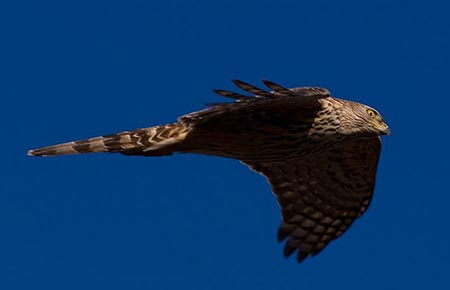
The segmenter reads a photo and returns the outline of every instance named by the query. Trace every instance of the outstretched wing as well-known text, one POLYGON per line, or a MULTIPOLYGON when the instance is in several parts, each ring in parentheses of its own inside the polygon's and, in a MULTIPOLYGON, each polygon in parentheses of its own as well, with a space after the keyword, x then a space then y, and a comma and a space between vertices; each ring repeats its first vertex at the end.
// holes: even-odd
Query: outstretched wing
POLYGON ((233 99, 236 102, 226 103, 217 103, 209 104, 210 108, 188 114, 180 117, 178 121, 183 124, 190 125, 197 125, 223 116, 227 117, 235 113, 241 116, 248 110, 256 109, 261 107, 268 111, 273 107, 290 106, 300 107, 304 110, 311 110, 314 114, 318 104, 317 99, 329 97, 330 93, 327 89, 318 87, 308 87, 286 88, 270 81, 264 80, 263 82, 271 91, 265 90, 239 80, 233 80, 234 84, 241 89, 251 94, 249 95, 222 90, 214 90, 215 93, 221 96, 233 99), (299 97, 303 101, 299 103, 299 97))
POLYGON ((297 250, 297 261, 301 261, 310 255, 313 256, 320 252, 325 246, 338 237, 348 229, 355 219, 365 212, 371 200, 374 187, 376 171, 381 147, 380 137, 354 137, 342 140, 325 148, 320 152, 298 159, 289 159, 270 163, 258 162, 243 162, 266 177, 278 199, 282 212, 283 221, 279 228, 278 237, 279 242, 287 239, 284 248, 284 256, 289 256, 297 250))
POLYGON ((299 150, 295 143, 302 142, 313 125, 319 111, 323 109, 323 99, 330 97, 329 91, 323 88, 305 87, 288 89, 268 81, 263 82, 271 91, 266 91, 244 82, 235 80, 234 83, 240 88, 255 95, 251 96, 220 90, 215 91, 220 95, 234 99, 235 102, 215 104, 209 108, 182 116, 178 119, 178 123, 191 129, 187 135, 181 151, 195 153, 206 154, 245 160, 259 160, 262 155, 266 160, 282 156, 299 150))

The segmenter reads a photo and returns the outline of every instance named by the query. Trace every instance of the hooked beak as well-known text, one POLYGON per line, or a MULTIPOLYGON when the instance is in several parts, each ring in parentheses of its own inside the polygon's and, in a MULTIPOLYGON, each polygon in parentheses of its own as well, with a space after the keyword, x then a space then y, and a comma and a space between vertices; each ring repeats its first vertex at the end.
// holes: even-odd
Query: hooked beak
POLYGON ((388 125, 383 121, 382 123, 377 126, 377 129, 380 131, 381 135, 390 135, 391 133, 391 131, 388 125))

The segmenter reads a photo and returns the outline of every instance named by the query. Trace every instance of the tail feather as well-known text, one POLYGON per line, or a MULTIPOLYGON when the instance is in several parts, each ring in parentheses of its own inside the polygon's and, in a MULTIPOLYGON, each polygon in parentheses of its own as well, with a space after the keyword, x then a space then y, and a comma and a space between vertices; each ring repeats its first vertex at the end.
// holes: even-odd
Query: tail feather
POLYGON ((172 154, 167 149, 163 150, 168 146, 176 144, 184 140, 187 133, 187 128, 177 123, 164 125, 149 128, 139 129, 131 131, 126 131, 114 134, 91 138, 83 140, 64 143, 45 147, 28 151, 28 155, 33 156, 49 156, 90 153, 99 152, 118 152, 130 155, 152 155, 154 156, 172 154))

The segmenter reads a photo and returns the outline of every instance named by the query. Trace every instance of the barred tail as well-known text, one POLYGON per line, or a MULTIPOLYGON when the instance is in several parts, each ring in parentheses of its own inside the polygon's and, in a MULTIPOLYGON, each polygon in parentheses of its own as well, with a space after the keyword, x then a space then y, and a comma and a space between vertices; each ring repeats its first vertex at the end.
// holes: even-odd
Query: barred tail
POLYGON ((75 154, 91 153, 96 152, 118 152, 129 155, 139 155, 152 156, 171 155, 175 150, 174 145, 182 142, 189 129, 175 122, 174 124, 164 125, 130 131, 126 131, 114 134, 86 139, 78 141, 74 141, 36 149, 28 151, 28 155, 33 156, 49 156, 75 154))

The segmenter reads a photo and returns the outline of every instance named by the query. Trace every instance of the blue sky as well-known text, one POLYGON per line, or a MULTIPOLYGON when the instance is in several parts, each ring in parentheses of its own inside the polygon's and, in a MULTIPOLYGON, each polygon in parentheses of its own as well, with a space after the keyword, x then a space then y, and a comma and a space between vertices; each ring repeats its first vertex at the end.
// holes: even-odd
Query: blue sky
POLYGON ((450 264, 449 203, 449 117, 450 29, 449 6, 442 1, 167 1, 11 1, 0 4, 1 49, 0 64, 1 127, 2 133, 0 167, 3 171, 0 186, 0 289, 328 289, 332 287, 351 289, 448 289, 450 264), (324 86, 336 96, 369 104, 379 110, 392 129, 392 135, 384 138, 374 199, 369 210, 346 234, 326 248, 321 254, 300 264, 282 258, 282 245, 276 242, 276 233, 280 219, 279 209, 264 179, 233 160, 191 155, 157 158, 131 157, 109 154, 36 158, 25 156, 28 149, 61 142, 175 121, 178 115, 202 108, 202 104, 221 100, 210 91, 215 88, 231 89, 233 77, 257 84, 262 79, 269 79, 287 86, 324 86))

